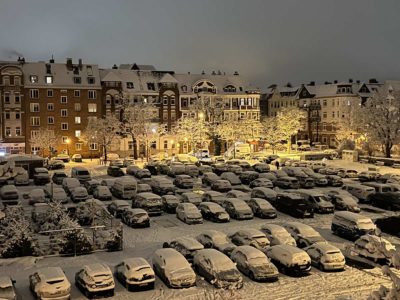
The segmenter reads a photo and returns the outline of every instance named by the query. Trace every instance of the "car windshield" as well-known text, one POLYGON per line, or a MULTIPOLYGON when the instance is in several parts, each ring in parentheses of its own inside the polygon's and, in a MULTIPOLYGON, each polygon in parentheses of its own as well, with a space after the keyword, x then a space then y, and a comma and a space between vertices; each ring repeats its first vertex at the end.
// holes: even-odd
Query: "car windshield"
POLYGON ((264 246, 269 244, 269 242, 267 238, 265 237, 259 236, 261 237, 254 237, 254 239, 259 245, 264 246))
POLYGON ((226 236, 222 235, 217 235, 213 237, 213 241, 217 244, 224 244, 229 243, 229 242, 226 236))
POLYGON ((222 280, 229 280, 227 281, 238 279, 240 275, 237 270, 231 269, 227 269, 229 270, 221 270, 218 275, 218 278, 222 280))
POLYGON ((324 196, 314 196, 314 198, 316 201, 317 202, 322 202, 327 201, 327 198, 324 196))
POLYGON ((391 187, 382 187, 382 192, 391 192, 391 187))
POLYGON ((97 282, 97 280, 101 281, 99 280, 105 280, 110 278, 111 277, 110 274, 96 274, 94 277, 94 278, 97 282))
POLYGON ((9 299, 13 299, 14 295, 14 291, 12 287, 13 286, 9 286, 7 287, 0 287, 0 298, 9 299))
POLYGON ((224 212, 224 210, 222 208, 218 206, 213 206, 213 205, 209 207, 210 211, 214 213, 224 212))
POLYGON ((260 256, 258 257, 254 257, 249 259, 250 264, 257 266, 265 265, 265 264, 269 262, 267 261, 265 256, 263 257, 264 256, 260 256))
POLYGON ((89 175, 89 172, 86 170, 82 170, 84 171, 79 171, 78 174, 81 175, 89 175))
POLYGON ((65 280, 63 279, 57 279, 53 280, 49 280, 45 282, 48 284, 54 284, 61 283, 65 280))
POLYGON ((357 222, 357 226, 361 229, 373 229, 375 227, 374 223, 370 220, 358 220, 357 222))

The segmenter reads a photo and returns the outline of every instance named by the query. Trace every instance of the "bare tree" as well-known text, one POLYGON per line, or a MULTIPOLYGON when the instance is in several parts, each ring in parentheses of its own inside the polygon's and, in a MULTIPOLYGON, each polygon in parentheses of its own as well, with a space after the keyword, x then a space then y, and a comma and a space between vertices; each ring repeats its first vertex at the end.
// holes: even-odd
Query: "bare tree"
POLYGON ((60 139, 60 136, 56 135, 53 130, 51 130, 47 128, 40 128, 36 135, 33 136, 30 140, 30 144, 35 147, 39 147, 41 151, 43 158, 45 155, 45 151, 48 151, 50 156, 52 147, 55 147, 58 143, 60 139))
POLYGON ((305 112, 297 108, 289 108, 285 109, 277 113, 277 123, 279 130, 281 134, 281 140, 288 142, 287 143, 287 149, 289 153, 291 150, 291 139, 293 135, 297 134, 302 127, 301 120, 305 118, 305 112))
POLYGON ((102 150, 104 157, 105 164, 107 162, 107 154, 109 149, 111 145, 119 140, 121 131, 119 119, 112 115, 108 115, 104 118, 90 119, 87 126, 81 135, 80 140, 86 143, 97 143, 102 150))

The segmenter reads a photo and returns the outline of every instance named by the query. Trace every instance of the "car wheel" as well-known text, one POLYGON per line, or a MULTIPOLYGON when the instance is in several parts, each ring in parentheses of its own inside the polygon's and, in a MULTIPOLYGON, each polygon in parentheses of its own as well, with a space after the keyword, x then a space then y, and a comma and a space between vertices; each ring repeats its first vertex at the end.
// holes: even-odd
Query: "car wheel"
POLYGON ((85 289, 85 293, 84 293, 87 298, 90 299, 92 298, 92 296, 90 292, 88 291, 90 290, 85 289))
POLYGON ((169 246, 167 242, 164 242, 163 244, 163 248, 169 248, 169 246))
POLYGON ((321 271, 325 271, 325 268, 323 264, 321 262, 320 264, 319 262, 318 267, 321 271))
POLYGON ((253 272, 250 271, 249 274, 249 278, 253 281, 255 281, 255 277, 253 272))

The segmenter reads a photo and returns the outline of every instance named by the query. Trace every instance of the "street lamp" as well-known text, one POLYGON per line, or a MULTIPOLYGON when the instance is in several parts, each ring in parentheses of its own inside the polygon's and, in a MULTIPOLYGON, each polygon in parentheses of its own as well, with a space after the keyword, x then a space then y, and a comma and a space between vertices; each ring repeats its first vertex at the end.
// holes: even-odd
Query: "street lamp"
POLYGON ((67 150, 67 154, 69 157, 69 147, 70 139, 68 138, 66 140, 67 150))

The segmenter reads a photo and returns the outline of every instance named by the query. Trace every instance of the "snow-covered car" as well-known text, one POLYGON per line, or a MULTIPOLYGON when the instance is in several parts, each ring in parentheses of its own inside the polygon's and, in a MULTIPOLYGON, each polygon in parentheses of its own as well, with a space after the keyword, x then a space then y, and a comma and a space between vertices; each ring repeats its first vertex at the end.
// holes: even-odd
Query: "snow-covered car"
POLYGON ((151 172, 147 169, 139 168, 135 171, 135 175, 134 176, 139 179, 147 178, 151 178, 151 172))
MULTIPOLYGON (((227 165, 224 163, 217 163, 212 165, 212 170, 215 174, 219 176, 223 173, 228 171, 228 165, 227 165)), ((239 166, 240 170, 241 172, 241 169, 239 166)))
POLYGON ((228 239, 227 235, 219 231, 215 230, 205 230, 195 238, 206 248, 212 248, 217 249, 217 250, 222 252, 227 255, 230 255, 233 250, 236 246, 228 239))
POLYGON ((379 173, 375 171, 363 171, 358 174, 358 180, 361 182, 378 181, 379 177, 381 176, 380 173, 379 173))
POLYGON ((63 161, 59 160, 50 160, 46 166, 45 164, 45 168, 49 170, 53 170, 64 169, 65 167, 65 165, 63 161))
POLYGON ((274 184, 276 182, 277 178, 275 174, 271 172, 267 172, 269 173, 261 173, 259 174, 259 178, 257 179, 265 178, 271 180, 272 183, 274 184))
POLYGON ((357 198, 356 198, 349 193, 345 191, 339 190, 331 190, 325 193, 326 196, 332 203, 335 207, 335 210, 345 210, 353 212, 358 213, 362 210, 360 208, 358 205, 357 198))
POLYGON ((289 275, 293 274, 300 275, 307 275, 311 270, 311 260, 308 254, 303 250, 293 246, 289 245, 276 245, 271 247, 267 251, 267 255, 278 269, 283 273, 289 275))
POLYGON ((137 193, 148 192, 152 192, 151 186, 149 184, 143 183, 139 183, 137 186, 137 193))
POLYGON ((299 222, 287 222, 283 225, 296 241, 298 247, 303 248, 307 247, 315 243, 320 242, 325 242, 325 239, 314 229, 310 226, 299 222))
POLYGON ((336 175, 327 175, 325 176, 328 182, 328 186, 337 187, 339 187, 343 185, 343 181, 341 177, 336 175))
POLYGON ((91 180, 85 181, 83 185, 86 189, 89 195, 93 195, 94 192, 97 187, 101 185, 100 182, 100 181, 92 179, 91 180))
POLYGON ((123 160, 123 167, 127 167, 131 165, 135 165, 135 159, 132 157, 125 157, 123 160))
POLYGON ((259 173, 255 171, 243 171, 239 176, 240 180, 242 184, 248 185, 253 181, 259 177, 259 173))
POLYGON ((153 193, 157 194, 161 196, 169 194, 174 194, 176 189, 176 188, 171 180, 165 177, 160 176, 156 176, 151 178, 151 181, 149 181, 149 185, 152 187, 153 193))
POLYGON ((261 218, 265 218, 269 219, 276 218, 277 214, 275 209, 267 200, 260 198, 252 198, 246 203, 249 205, 253 212, 254 216, 261 218))
POLYGON ((245 228, 245 229, 238 230, 238 231, 231 235, 230 236, 231 241, 237 246, 248 245, 258 249, 264 252, 266 251, 266 250, 270 245, 270 243, 268 239, 264 233, 256 229, 249 228, 245 228))
POLYGON ((108 206, 107 208, 110 214, 117 218, 120 218, 124 210, 130 208, 131 206, 131 204, 124 200, 113 200, 108 206))
POLYGON ((174 249, 170 248, 163 248, 155 251, 152 257, 153 268, 158 277, 162 279, 167 286, 173 288, 186 288, 191 287, 196 285, 196 275, 192 269, 190 265, 183 255, 174 249))
POLYGON ((192 177, 188 175, 184 174, 180 175, 176 175, 174 181, 173 180, 174 185, 178 187, 178 188, 187 189, 192 189, 194 185, 194 181, 192 177))
POLYGON ((339 211, 335 212, 333 218, 332 217, 331 229, 334 234, 350 240, 355 240, 362 236, 366 234, 375 234, 376 230, 376 226, 369 217, 364 216, 360 214, 355 213, 348 211, 339 211))
POLYGON ((251 198, 261 198, 266 200, 270 202, 270 203, 274 203, 276 199, 277 195, 277 192, 269 188, 263 187, 257 187, 253 189, 251 193, 251 198))
POLYGON ((230 221, 230 217, 228 213, 218 204, 214 202, 201 202, 198 207, 199 208, 204 219, 206 219, 215 222, 228 222, 230 221))
POLYGON ((15 280, 14 280, 7 276, 1 276, 0 279, 0 299, 9 300, 17 300, 17 295, 15 287, 15 280))
POLYGON ((207 172, 203 174, 202 179, 202 183, 206 185, 210 186, 215 182, 221 179, 218 175, 212 172, 207 172))
POLYGON ((107 175, 114 177, 120 177, 125 175, 124 171, 119 167, 117 166, 109 166, 107 169, 107 175))
POLYGON ((278 280, 279 273, 276 267, 268 258, 263 252, 256 248, 249 246, 245 245, 237 247, 232 251, 231 258, 234 263, 236 263, 237 268, 244 274, 254 281, 258 281, 262 282, 267 281, 274 281, 278 280))
POLYGON ((169 166, 169 168, 167 172, 167 175, 171 177, 174 177, 178 175, 181 175, 185 174, 185 166, 183 163, 177 162, 171 162, 169 166))
POLYGON ((367 234, 362 236, 354 242, 354 246, 352 249, 352 251, 356 252, 359 256, 367 258, 376 262, 389 263, 389 257, 392 257, 396 249, 387 239, 374 235, 367 234))
POLYGON ((107 214, 108 216, 108 211, 106 211, 106 207, 104 203, 102 201, 95 199, 92 198, 85 201, 81 202, 76 205, 75 216, 78 221, 80 225, 90 225, 96 217, 101 217, 103 213, 107 214))
POLYGON ((71 195, 72 192, 75 188, 80 187, 80 183, 78 179, 74 178, 64 178, 62 182, 62 186, 67 194, 67 195, 71 195))
POLYGON ((312 209, 313 208, 314 212, 323 213, 333 213, 334 211, 334 206, 326 197, 321 191, 313 190, 300 189, 295 192, 299 194, 311 205, 312 209))
POLYGON ((53 174, 52 178, 52 182, 56 184, 61 185, 63 181, 64 178, 68 178, 67 174, 65 172, 61 171, 55 171, 53 174))
POLYGON ((378 178, 379 183, 380 182, 387 183, 400 183, 400 175, 398 174, 390 173, 386 173, 382 175, 378 178))
POLYGON ((201 224, 203 223, 203 219, 200 211, 194 204, 190 203, 180 203, 176 208, 176 215, 178 219, 187 224, 201 224))
POLYGON ((243 284, 243 279, 240 273, 237 269, 235 265, 228 256, 214 249, 204 249, 196 252, 193 261, 193 266, 197 273, 201 276, 206 280, 218 288, 229 289, 238 289, 242 288, 243 284))
POLYGON ((231 184, 228 180, 224 180, 220 179, 212 183, 211 188, 212 190, 220 192, 227 192, 231 190, 232 188, 231 184))
POLYGON ((122 211, 121 215, 121 219, 123 223, 129 226, 134 228, 139 227, 150 227, 150 219, 148 213, 144 209, 138 208, 127 208, 122 211))
POLYGON ((75 275, 75 283, 78 288, 87 298, 91 298, 95 296, 103 296, 101 295, 113 296, 114 294, 115 283, 111 269, 104 263, 94 263, 92 264, 84 265, 75 275))
POLYGON ((69 155, 65 154, 58 154, 55 158, 56 160, 60 160, 64 162, 64 163, 68 163, 70 160, 70 159, 69 155))
POLYGON ((261 173, 266 173, 270 171, 270 166, 268 164, 264 163, 257 163, 253 165, 253 168, 256 172, 261 173))
POLYGON ((198 177, 199 173, 199 169, 196 165, 192 164, 185 164, 185 174, 195 178, 198 177))
POLYGON ((340 249, 328 243, 324 242, 322 243, 316 243, 304 249, 308 254, 310 256, 312 265, 318 268, 322 271, 344 270, 345 264, 345 258, 340 249))
POLYGON ((117 179, 111 178, 113 179, 108 178, 106 179, 102 179, 100 183, 100 185, 105 186, 107 186, 110 190, 114 184, 116 180, 117 179))
POLYGON ((161 198, 163 205, 163 210, 168 213, 172 213, 175 214, 176 212, 176 208, 181 201, 177 196, 173 195, 165 195, 161 197, 161 198))
POLYGON ((273 188, 273 184, 271 180, 266 178, 259 178, 254 180, 249 184, 250 189, 251 188, 260 187, 273 188))
POLYGON ((82 155, 80 154, 74 154, 73 156, 72 154, 71 161, 74 162, 82 162, 82 155))
POLYGON ((100 185, 96 187, 93 193, 93 197, 102 201, 107 201, 112 200, 112 195, 109 188, 106 186, 102 186, 100 185))
POLYGON ((202 195, 198 193, 192 192, 186 192, 182 194, 181 197, 183 203, 191 203, 197 206, 202 202, 202 195))
POLYGON ((71 200, 76 203, 79 202, 85 201, 85 200, 89 199, 89 195, 84 187, 79 186, 79 187, 74 188, 71 193, 71 200))
POLYGON ((33 177, 35 186, 36 185, 44 185, 50 182, 50 176, 48 170, 45 168, 34 168, 34 172, 33 177))
POLYGON ((212 167, 209 165, 202 165, 198 167, 199 175, 205 175, 203 174, 208 173, 211 172, 212 174, 212 167))
POLYGON ((37 270, 36 272, 29 276, 30 289, 35 298, 43 300, 47 299, 66 300, 70 299, 71 285, 63 271, 60 267, 48 267, 37 270))
POLYGON ((223 207, 230 216, 232 218, 239 220, 244 220, 253 219, 254 216, 252 210, 246 202, 242 200, 235 198, 227 198, 222 204, 223 207))
POLYGON ((221 180, 225 180, 229 181, 232 186, 241 185, 242 183, 239 177, 239 176, 232 172, 225 172, 220 175, 221 180))
POLYGON ((297 178, 288 176, 283 176, 285 177, 278 177, 275 183, 274 182, 275 186, 276 186, 283 189, 298 189, 300 186, 299 181, 297 178))
POLYGON ((237 175, 241 175, 239 174, 243 172, 243 171, 242 167, 238 165, 232 164, 227 164, 226 166, 226 170, 227 172, 231 172, 237 175))
POLYGON ((16 185, 4 185, 6 186, 2 186, 0 190, 0 197, 3 204, 8 205, 14 205, 18 204, 19 195, 18 190, 15 186, 16 185))
POLYGON ((222 204, 227 198, 225 195, 219 192, 215 191, 207 191, 202 194, 202 201, 205 202, 213 202, 222 205, 222 204))
POLYGON ((29 185, 30 183, 29 177, 29 173, 24 169, 21 167, 17 167, 15 168, 16 174, 13 181, 14 181, 14 185, 19 186, 25 185, 29 185))
POLYGON ((144 192, 146 193, 138 193, 132 203, 132 207, 145 209, 149 215, 160 215, 162 214, 163 206, 162 200, 160 196, 156 194, 152 193, 144 192))
POLYGON ((115 159, 117 160, 111 160, 109 164, 109 166, 115 166, 121 168, 125 165, 124 164, 123 160, 119 159, 115 159))
POLYGON ((296 246, 296 241, 284 227, 279 225, 269 223, 265 223, 267 224, 262 225, 261 230, 266 236, 270 242, 271 247, 272 246, 277 245, 287 245, 296 246))
POLYGON ((38 203, 43 203, 47 202, 48 198, 46 198, 46 195, 44 189, 38 188, 31 190, 29 194, 28 195, 28 201, 29 205, 32 205, 38 203))
POLYGON ((46 198, 53 201, 63 203, 67 203, 68 201, 68 197, 64 189, 58 186, 54 186, 52 187, 48 184, 44 190, 46 198))
POLYGON ((242 191, 236 190, 230 190, 226 195, 227 198, 237 198, 246 202, 246 203, 250 201, 251 198, 249 193, 246 193, 242 191))
POLYGON ((338 171, 336 175, 342 178, 357 178, 358 176, 358 172, 356 170, 348 169, 342 169, 338 171))
POLYGON ((326 177, 323 175, 315 172, 311 169, 307 167, 302 167, 301 170, 308 176, 314 180, 316 186, 326 186, 328 185, 328 181, 326 177))
POLYGON ((163 244, 163 248, 172 248, 176 250, 182 254, 187 260, 189 263, 193 262, 193 257, 196 252, 196 251, 204 249, 204 246, 194 238, 188 237, 179 237, 175 239, 168 242, 164 242, 163 244))
POLYGON ((155 274, 152 268, 148 262, 144 258, 138 257, 133 257, 131 258, 127 258, 122 261, 116 265, 114 269, 115 275, 122 285, 126 287, 128 291, 135 289, 153 289, 155 282, 155 274))

